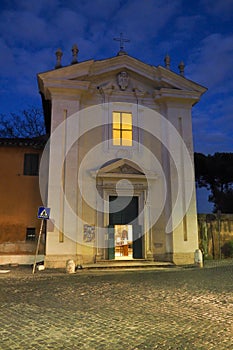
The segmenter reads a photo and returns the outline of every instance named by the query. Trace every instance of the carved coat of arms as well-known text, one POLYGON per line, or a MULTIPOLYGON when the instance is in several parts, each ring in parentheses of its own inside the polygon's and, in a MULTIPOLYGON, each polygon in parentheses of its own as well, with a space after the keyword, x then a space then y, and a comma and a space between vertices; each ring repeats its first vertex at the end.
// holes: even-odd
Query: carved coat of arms
POLYGON ((129 78, 128 73, 124 71, 123 71, 119 73, 117 77, 118 83, 119 86, 121 90, 126 90, 127 86, 128 88, 129 78))

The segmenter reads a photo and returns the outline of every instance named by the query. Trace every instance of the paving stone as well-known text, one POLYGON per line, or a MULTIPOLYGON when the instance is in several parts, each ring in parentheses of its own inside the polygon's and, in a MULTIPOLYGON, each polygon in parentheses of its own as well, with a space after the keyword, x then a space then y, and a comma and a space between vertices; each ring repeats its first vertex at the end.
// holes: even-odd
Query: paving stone
POLYGON ((116 271, 107 272, 95 271, 80 271, 73 275, 67 274, 63 271, 45 270, 32 275, 30 268, 20 267, 12 270, 7 274, 0 274, 0 304, 1 308, 0 329, 0 350, 44 350, 48 349, 61 350, 151 350, 233 350, 233 327, 232 323, 233 315, 233 264, 222 265, 222 264, 199 269, 183 269, 116 271))

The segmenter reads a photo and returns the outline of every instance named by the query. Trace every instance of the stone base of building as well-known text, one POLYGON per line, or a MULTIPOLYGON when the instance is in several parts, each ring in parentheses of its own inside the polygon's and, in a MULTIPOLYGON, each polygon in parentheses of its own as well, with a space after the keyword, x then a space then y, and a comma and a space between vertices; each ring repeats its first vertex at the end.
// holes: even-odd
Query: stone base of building
MULTIPOLYGON (((3 254, 5 255, 0 255, 0 265, 14 264, 23 265, 30 265, 34 264, 35 259, 35 255, 30 254, 3 254)), ((41 262, 44 261, 44 255, 38 255, 37 258, 37 262, 41 262)))
POLYGON ((194 263, 194 252, 189 252, 191 253, 174 253, 156 254, 154 256, 154 261, 166 262, 170 262, 175 264, 176 265, 193 265, 194 263))
POLYGON ((146 260, 153 261, 155 260, 154 257, 153 253, 149 252, 147 252, 146 259, 146 260))
MULTIPOLYGON (((11 255, 23 255, 21 256, 27 255, 31 255, 35 254, 37 245, 37 241, 36 240, 34 241, 24 241, 6 242, 0 243, 0 255, 2 255, 6 254, 10 256, 11 255)), ((44 243, 40 243, 39 252, 41 255, 44 253, 44 243)))
MULTIPOLYGON (((92 257, 87 255, 87 256, 79 254, 73 255, 72 254, 66 255, 46 255, 45 257, 44 264, 46 268, 66 268, 66 262, 69 260, 73 260, 76 266, 80 265, 100 262, 104 260, 102 255, 96 255, 92 257)), ((194 265, 194 251, 189 253, 172 253, 156 254, 150 257, 147 257, 146 260, 161 262, 170 262, 176 265, 194 265)))
POLYGON ((66 268, 66 262, 69 260, 73 260, 76 266, 79 265, 81 265, 87 263, 94 263, 94 257, 93 259, 89 256, 85 256, 77 254, 76 255, 72 254, 68 254, 66 255, 46 255, 44 265, 45 263, 45 268, 66 268))
POLYGON ((194 252, 189 252, 185 253, 167 253, 167 260, 165 261, 170 261, 172 262, 176 265, 193 265, 194 263, 194 252))

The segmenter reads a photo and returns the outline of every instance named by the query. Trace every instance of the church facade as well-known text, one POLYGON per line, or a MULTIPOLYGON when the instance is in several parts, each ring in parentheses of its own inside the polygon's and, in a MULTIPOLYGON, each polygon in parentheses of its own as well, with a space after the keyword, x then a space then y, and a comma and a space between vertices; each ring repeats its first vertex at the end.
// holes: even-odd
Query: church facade
POLYGON ((45 263, 46 267, 64 267, 68 259, 73 259, 78 264, 109 260, 128 260, 141 259, 173 262, 177 264, 192 264, 194 260, 194 253, 198 246, 198 235, 193 158, 192 119, 192 108, 207 89, 185 78, 181 69, 179 74, 171 71, 167 59, 165 67, 148 65, 120 51, 116 57, 100 60, 90 60, 78 63, 75 54, 71 65, 61 67, 59 51, 56 69, 38 74, 38 83, 44 110, 47 130, 51 137, 42 155, 40 170, 40 189, 44 205, 51 208, 51 216, 47 225, 45 263))

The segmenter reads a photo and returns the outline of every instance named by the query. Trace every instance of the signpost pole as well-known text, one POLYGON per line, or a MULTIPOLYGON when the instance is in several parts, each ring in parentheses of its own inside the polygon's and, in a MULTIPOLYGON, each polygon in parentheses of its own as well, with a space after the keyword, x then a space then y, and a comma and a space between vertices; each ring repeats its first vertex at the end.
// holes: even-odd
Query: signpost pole
POLYGON ((37 245, 35 256, 34 264, 33 265, 33 269, 32 273, 34 274, 35 270, 37 257, 39 249, 40 242, 43 228, 44 220, 43 218, 41 221, 41 224, 39 234, 37 245))

